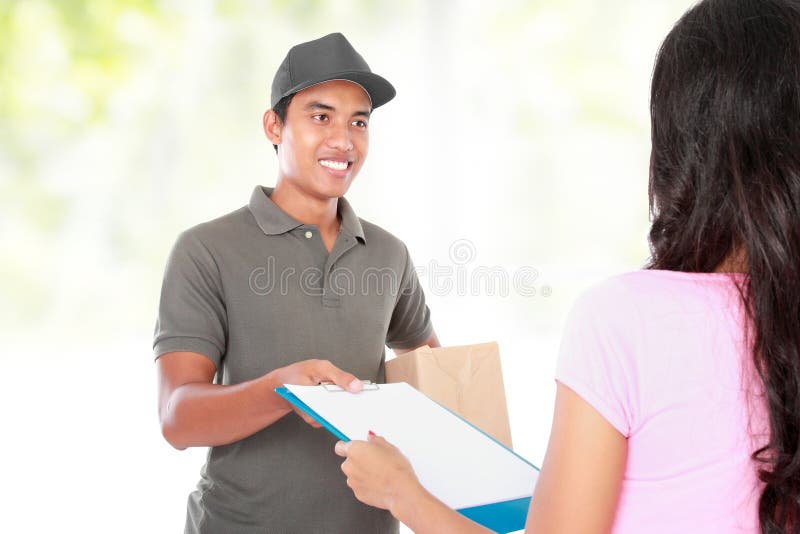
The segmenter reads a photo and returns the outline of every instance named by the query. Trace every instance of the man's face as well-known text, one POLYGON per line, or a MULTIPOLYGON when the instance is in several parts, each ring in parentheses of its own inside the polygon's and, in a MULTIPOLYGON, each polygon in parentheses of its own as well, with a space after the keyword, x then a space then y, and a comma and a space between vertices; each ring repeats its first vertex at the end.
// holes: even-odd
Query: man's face
POLYGON ((358 173, 367 155, 368 149, 368 123, 371 110, 371 102, 365 91, 355 83, 337 80, 323 83, 296 93, 288 106, 285 122, 282 127, 278 155, 280 176, 305 193, 321 199, 337 198, 343 196, 358 173))

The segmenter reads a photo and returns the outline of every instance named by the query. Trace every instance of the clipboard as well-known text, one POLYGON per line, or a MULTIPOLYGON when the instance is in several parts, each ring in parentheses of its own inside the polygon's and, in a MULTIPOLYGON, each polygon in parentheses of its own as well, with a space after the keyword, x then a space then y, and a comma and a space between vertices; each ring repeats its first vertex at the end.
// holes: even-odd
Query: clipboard
POLYGON ((340 440, 366 439, 368 431, 372 430, 394 444, 407 456, 423 486, 448 506, 474 521, 496 532, 507 533, 523 529, 538 472, 538 468, 456 414, 432 400, 406 383, 368 385, 361 393, 353 394, 331 385, 309 386, 286 385, 274 391, 317 421, 340 440))

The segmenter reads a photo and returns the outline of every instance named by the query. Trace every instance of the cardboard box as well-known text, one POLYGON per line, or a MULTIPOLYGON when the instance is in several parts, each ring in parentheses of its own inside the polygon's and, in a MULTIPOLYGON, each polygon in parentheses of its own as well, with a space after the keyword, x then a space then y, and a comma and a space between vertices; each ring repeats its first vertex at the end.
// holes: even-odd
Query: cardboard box
POLYGON ((498 345, 494 342, 480 344, 439 348, 421 347, 386 362, 386 382, 406 382, 510 448, 512 444, 498 345))

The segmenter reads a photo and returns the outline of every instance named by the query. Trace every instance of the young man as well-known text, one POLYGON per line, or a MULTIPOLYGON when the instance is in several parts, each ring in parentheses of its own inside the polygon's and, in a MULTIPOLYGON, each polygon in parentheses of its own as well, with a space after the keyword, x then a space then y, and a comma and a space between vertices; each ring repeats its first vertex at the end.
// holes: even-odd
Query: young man
POLYGON ((273 391, 280 384, 316 384, 329 380, 354 393, 361 389, 360 379, 383 381, 385 345, 400 353, 425 344, 438 347, 428 308, 404 243, 379 227, 359 219, 343 197, 367 157, 370 112, 393 98, 396 90, 386 80, 372 73, 364 60, 340 33, 292 47, 273 80, 271 108, 263 115, 265 135, 276 148, 279 166, 275 189, 256 187, 246 207, 181 233, 171 253, 165 273, 154 342, 159 384, 159 414, 163 435, 174 447, 207 446, 211 448, 197 490, 189 496, 186 533, 343 532, 380 533, 397 531, 397 524, 389 513, 359 503, 346 486, 332 449, 335 439, 305 416, 288 415, 293 409, 273 391))

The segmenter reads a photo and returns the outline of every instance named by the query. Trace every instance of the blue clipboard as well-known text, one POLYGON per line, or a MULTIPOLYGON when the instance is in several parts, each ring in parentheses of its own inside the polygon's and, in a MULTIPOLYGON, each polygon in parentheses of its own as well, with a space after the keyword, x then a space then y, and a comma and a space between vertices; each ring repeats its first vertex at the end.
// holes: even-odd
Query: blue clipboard
MULTIPOLYGON (((458 509, 456 511, 473 521, 497 533, 506 534, 524 529, 531 498, 527 497, 478 506, 458 509)), ((279 387, 274 390, 280 396, 314 419, 333 435, 343 441, 348 442, 352 440, 310 407, 285 387, 279 387)), ((498 441, 450 410, 445 408, 455 416, 533 467, 538 471, 538 468, 498 441)))

